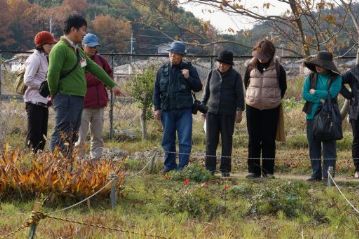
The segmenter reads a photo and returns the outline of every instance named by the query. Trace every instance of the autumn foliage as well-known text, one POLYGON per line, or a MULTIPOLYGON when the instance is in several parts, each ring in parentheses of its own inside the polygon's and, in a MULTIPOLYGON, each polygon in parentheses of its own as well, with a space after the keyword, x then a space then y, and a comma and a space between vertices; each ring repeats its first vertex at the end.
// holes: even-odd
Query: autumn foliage
MULTIPOLYGON (((109 182, 109 177, 113 171, 116 171, 112 162, 107 160, 97 161, 75 161, 72 167, 70 162, 59 155, 53 155, 49 153, 44 153, 37 156, 25 154, 17 150, 5 150, 0 157, 0 195, 18 194, 25 195, 32 195, 40 193, 75 198, 82 198, 91 195, 100 189, 109 182)), ((125 176, 123 172, 117 170, 116 175, 118 176, 117 187, 119 190, 123 187, 125 176)), ((100 196, 108 196, 112 185, 110 185, 98 194, 100 196)))

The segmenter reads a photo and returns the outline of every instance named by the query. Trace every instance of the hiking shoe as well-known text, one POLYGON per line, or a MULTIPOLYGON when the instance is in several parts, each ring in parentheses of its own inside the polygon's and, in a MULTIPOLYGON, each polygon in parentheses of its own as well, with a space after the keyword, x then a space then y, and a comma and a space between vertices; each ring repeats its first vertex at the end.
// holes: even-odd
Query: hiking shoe
POLYGON ((260 178, 260 175, 252 173, 250 173, 245 177, 248 179, 253 179, 260 178))

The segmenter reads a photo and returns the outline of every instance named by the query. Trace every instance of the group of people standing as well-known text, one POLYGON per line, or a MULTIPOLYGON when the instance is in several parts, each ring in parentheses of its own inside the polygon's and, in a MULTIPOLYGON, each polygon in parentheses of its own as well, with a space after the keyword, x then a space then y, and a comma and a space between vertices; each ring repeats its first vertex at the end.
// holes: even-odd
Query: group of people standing
MULTIPOLYGON (((181 170, 188 165, 192 146, 192 113, 200 110, 206 120, 206 147, 205 166, 213 175, 216 171, 216 151, 221 137, 222 150, 219 170, 224 178, 230 176, 233 138, 235 123, 240 123, 245 110, 248 133, 248 178, 274 178, 274 171, 276 151, 276 138, 281 127, 280 120, 283 116, 282 101, 287 89, 286 72, 275 55, 276 48, 270 40, 264 39, 254 46, 251 59, 246 67, 243 81, 240 73, 234 69, 233 53, 226 50, 220 52, 217 58, 217 67, 209 72, 204 88, 195 67, 191 63, 182 60, 186 53, 186 45, 180 41, 174 41, 169 48, 169 61, 160 67, 156 76, 153 97, 154 117, 162 122, 163 128, 162 144, 164 151, 164 163, 163 174, 173 170, 181 170), (202 101, 194 103, 195 93, 203 89, 202 101), (176 162, 176 136, 178 136, 179 150, 178 154, 179 162, 176 162)), ((36 34, 34 41, 36 49, 27 60, 24 81, 27 87, 24 97, 28 119, 28 131, 25 144, 35 152, 44 149, 46 140, 48 120, 48 106, 53 105, 55 112, 55 125, 50 144, 51 151, 59 150, 65 157, 72 157, 73 146, 77 145, 80 158, 84 157, 84 146, 89 127, 91 134, 91 147, 90 158, 95 159, 101 158, 103 145, 102 132, 104 117, 104 108, 107 104, 108 98, 106 87, 111 88, 116 95, 122 94, 119 88, 112 79, 113 75, 112 70, 107 61, 97 53, 97 47, 101 45, 96 35, 87 32, 87 21, 81 15, 70 15, 65 22, 64 35, 57 42, 50 32, 43 31, 36 34), (49 97, 42 96, 39 91, 41 84, 47 80, 49 89, 49 97)), ((333 55, 328 52, 319 52, 315 59, 307 60, 303 64, 313 73, 305 78, 302 95, 306 103, 307 134, 311 163, 313 172, 309 180, 318 181, 328 177, 327 171, 330 166, 335 168, 336 156, 336 140, 318 140, 313 133, 313 120, 325 99, 331 98, 336 105, 339 92, 350 101, 349 114, 354 136, 352 151, 355 167, 355 177, 359 179, 359 85, 359 65, 341 76, 333 61, 333 55), (346 89, 345 83, 349 85, 351 90, 346 89), (323 152, 323 167, 320 161, 323 152)))
POLYGON ((43 31, 36 34, 34 41, 36 48, 26 61, 25 66, 24 82, 27 87, 24 96, 26 107, 28 123, 28 130, 25 144, 35 152, 44 149, 47 134, 48 116, 48 108, 51 104, 55 111, 55 125, 50 144, 51 151, 59 150, 66 157, 71 158, 76 140, 79 150, 79 156, 84 157, 84 144, 89 128, 91 133, 91 159, 97 159, 101 157, 103 145, 102 132, 104 117, 104 109, 108 100, 106 87, 111 88, 116 96, 122 93, 112 78, 112 71, 107 61, 97 53, 97 48, 100 44, 96 35, 90 33, 86 34, 87 26, 86 20, 81 15, 70 15, 64 23, 64 35, 57 42, 50 32, 43 31), (47 97, 40 94, 40 86, 47 79, 50 95, 47 97))
MULTIPOLYGON (((209 72, 206 82, 201 103, 203 108, 202 113, 206 120, 206 147, 205 166, 213 175, 216 170, 216 152, 220 136, 222 147, 220 170, 223 177, 230 177, 233 136, 235 123, 241 123, 243 113, 246 109, 247 125, 249 138, 248 149, 248 178, 269 177, 274 177, 275 140, 280 112, 281 102, 287 88, 285 71, 275 56, 275 48, 272 42, 268 40, 262 40, 253 48, 253 58, 247 66, 243 83, 241 76, 234 68, 233 53, 227 50, 221 51, 217 58, 217 67, 209 72)), ((155 117, 161 121, 164 129, 162 144, 165 154, 163 174, 173 170, 180 170, 188 164, 191 149, 192 123, 192 92, 199 92, 202 87, 197 71, 190 63, 182 61, 185 51, 185 43, 178 41, 172 43, 169 53, 169 62, 163 65, 157 73, 154 94, 155 117), (176 131, 178 136, 179 148, 179 165, 176 164, 176 131)))
MULTIPOLYGON (((248 173, 247 178, 274 178, 274 171, 276 152, 276 139, 280 138, 280 133, 283 128, 281 124, 283 116, 282 100, 286 92, 287 86, 286 71, 275 56, 275 45, 269 40, 265 39, 255 45, 252 52, 252 58, 246 68, 243 82, 240 74, 233 67, 233 53, 224 49, 217 58, 217 67, 209 72, 204 89, 201 105, 203 115, 206 120, 206 147, 205 166, 213 175, 216 171, 216 165, 217 159, 216 152, 220 136, 222 147, 219 169, 223 177, 230 177, 233 135, 235 123, 240 123, 242 119, 242 111, 246 110, 246 116, 248 135, 248 173)), ((355 166, 354 178, 359 178, 359 83, 359 65, 356 66, 342 76, 335 65, 332 54, 322 50, 313 58, 305 60, 304 65, 312 72, 305 78, 302 92, 302 96, 306 103, 303 110, 306 114, 307 134, 312 173, 307 181, 318 181, 327 179, 329 166, 335 170, 336 156, 336 140, 324 140, 315 136, 313 126, 313 120, 322 106, 324 101, 328 99, 337 106, 337 96, 341 92, 344 97, 350 101, 349 114, 354 136, 353 139, 352 154, 355 166), (351 91, 346 88, 345 83, 350 85, 351 91)), ((161 121, 164 129, 162 143, 165 155, 163 173, 173 170, 181 170, 188 164, 191 151, 192 121, 191 109, 197 105, 193 103, 192 94, 201 90, 202 85, 195 67, 188 62, 182 60, 185 55, 185 43, 178 41, 174 41, 169 50, 169 62, 165 64, 158 70, 155 85, 153 100, 156 118, 161 121), (176 163, 176 132, 178 137, 179 149, 179 164, 176 163)))

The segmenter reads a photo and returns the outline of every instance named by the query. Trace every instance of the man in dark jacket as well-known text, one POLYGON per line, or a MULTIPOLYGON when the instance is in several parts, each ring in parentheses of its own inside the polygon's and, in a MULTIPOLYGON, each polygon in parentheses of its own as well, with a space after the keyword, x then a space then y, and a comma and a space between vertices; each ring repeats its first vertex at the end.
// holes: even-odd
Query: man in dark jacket
POLYGON ((351 122, 353 133, 352 156, 354 162, 355 170, 354 177, 359 179, 359 121, 358 117, 359 113, 359 65, 357 64, 343 75, 342 76, 342 83, 343 85, 340 93, 347 99, 350 101, 349 112, 350 124, 351 122), (351 91, 346 88, 346 84, 350 85, 351 91))
POLYGON ((156 78, 153 98, 154 110, 154 115, 156 119, 161 120, 163 127, 163 134, 162 145, 165 152, 163 174, 176 169, 182 170, 188 163, 192 145, 192 112, 193 100, 191 92, 199 92, 202 88, 202 84, 199 78, 196 68, 192 66, 190 62, 183 62, 182 59, 185 54, 185 44, 180 41, 174 41, 169 50, 169 62, 162 65, 158 71, 156 78), (179 162, 178 167, 176 161, 176 132, 177 132, 179 144, 179 162))
MULTIPOLYGON (((82 113, 81 124, 79 132, 79 138, 76 144, 79 149, 79 157, 83 158, 85 151, 85 143, 88 131, 90 126, 91 142, 91 146, 90 159, 98 159, 102 156, 103 146, 104 144, 102 134, 104 118, 104 108, 106 107, 108 100, 108 95, 105 87, 103 83, 97 79, 98 78, 90 73, 86 73, 87 91, 84 100, 84 108, 82 113)), ((83 39, 84 52, 95 62, 105 70, 107 74, 113 77, 113 71, 105 58, 97 54, 97 47, 100 46, 98 38, 95 34, 87 33, 83 39)))
POLYGON ((216 151, 219 140, 219 134, 221 134, 222 150, 220 170, 224 178, 230 176, 231 166, 232 143, 234 130, 235 121, 239 123, 242 119, 242 113, 244 110, 244 100, 243 83, 240 75, 237 71, 233 69, 233 53, 229 51, 222 51, 217 58, 218 64, 218 68, 210 72, 208 76, 202 103, 208 106, 208 111, 206 115, 206 168, 214 174, 216 167, 216 151))

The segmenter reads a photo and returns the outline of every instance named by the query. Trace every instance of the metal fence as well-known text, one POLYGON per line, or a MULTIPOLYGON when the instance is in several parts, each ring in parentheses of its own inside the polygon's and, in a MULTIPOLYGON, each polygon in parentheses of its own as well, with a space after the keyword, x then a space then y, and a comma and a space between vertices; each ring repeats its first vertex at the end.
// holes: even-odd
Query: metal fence
MULTIPOLYGON (((107 59, 114 71, 114 79, 120 87, 124 87, 129 80, 135 75, 148 67, 153 65, 158 67, 168 59, 168 55, 148 54, 107 53, 100 54, 107 59)), ((112 94, 109 95, 110 101, 106 116, 105 129, 109 134, 110 139, 114 138, 116 130, 123 131, 131 134, 140 128, 139 123, 140 110, 136 106, 134 101, 131 96, 115 98, 112 94)), ((22 96, 15 93, 15 87, 16 71, 25 61, 28 56, 32 52, 4 51, 0 51, 0 102, 18 101, 22 101, 22 96)), ((205 82, 208 72, 215 67, 216 56, 212 55, 187 55, 185 60, 190 61, 196 68, 203 83, 205 82)), ((289 79, 297 77, 305 73, 302 65, 303 59, 298 57, 292 57, 284 56, 279 58, 286 70, 289 79)), ((245 70, 246 63, 252 56, 234 56, 235 63, 234 68, 243 75, 245 70)), ((342 57, 336 59, 337 63, 343 71, 355 64, 355 57, 342 57)), ((288 84, 291 84, 289 80, 288 84)))

